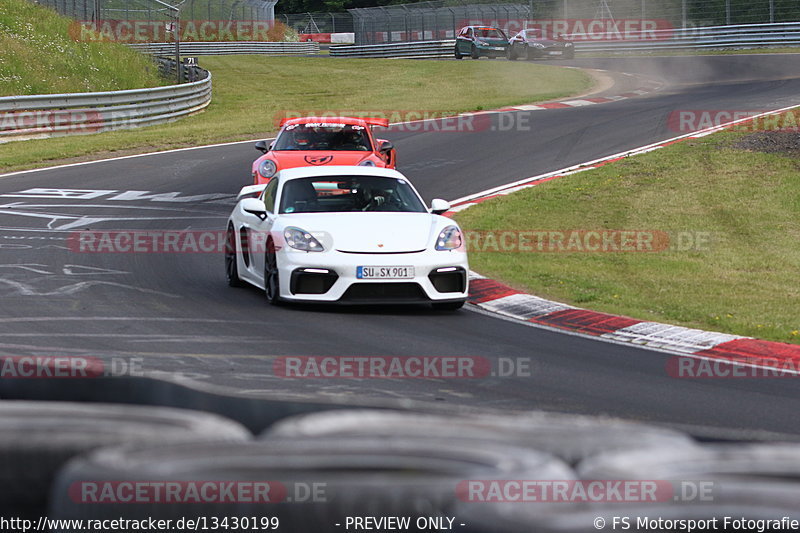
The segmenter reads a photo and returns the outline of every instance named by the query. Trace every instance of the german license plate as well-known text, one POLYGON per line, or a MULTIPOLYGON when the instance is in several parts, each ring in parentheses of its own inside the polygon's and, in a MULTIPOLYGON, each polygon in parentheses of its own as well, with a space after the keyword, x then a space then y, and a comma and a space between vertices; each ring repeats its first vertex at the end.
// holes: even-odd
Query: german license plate
POLYGON ((492 47, 492 50, 501 51, 506 49, 503 47, 492 47))
POLYGON ((358 266, 356 274, 358 279, 412 279, 415 275, 415 270, 413 266, 358 266))
POLYGON ((549 54, 552 55, 562 55, 562 51, 550 51, 549 54))

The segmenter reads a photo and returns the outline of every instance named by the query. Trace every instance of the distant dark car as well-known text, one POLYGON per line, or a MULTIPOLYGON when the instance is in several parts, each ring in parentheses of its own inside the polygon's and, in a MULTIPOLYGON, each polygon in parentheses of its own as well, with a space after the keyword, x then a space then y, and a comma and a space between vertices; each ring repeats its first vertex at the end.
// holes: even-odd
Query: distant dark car
POLYGON ((547 57, 562 57, 566 59, 570 59, 574 58, 575 48, 574 43, 566 39, 560 35, 554 38, 549 38, 543 34, 542 30, 538 29, 527 29, 521 31, 510 39, 506 53, 508 60, 515 60, 519 58, 532 59, 547 57))
POLYGON ((509 43, 506 35, 498 28, 483 26, 466 26, 460 30, 457 36, 454 52, 455 58, 458 59, 468 55, 474 59, 478 59, 482 56, 493 58, 505 55, 509 43))

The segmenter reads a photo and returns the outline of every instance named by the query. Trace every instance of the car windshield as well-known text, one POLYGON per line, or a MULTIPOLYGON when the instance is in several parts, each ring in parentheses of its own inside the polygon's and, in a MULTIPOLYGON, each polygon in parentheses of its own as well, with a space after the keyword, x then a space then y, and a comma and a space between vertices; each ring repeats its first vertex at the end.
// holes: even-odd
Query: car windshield
POLYGON ((337 123, 308 123, 304 124, 289 124, 280 132, 273 149, 278 151, 287 150, 318 151, 371 151, 372 148, 367 130, 365 126, 337 123))
POLYGON ((422 201, 406 180, 402 179, 376 176, 325 176, 321 177, 294 179, 287 182, 282 189, 279 213, 284 214, 318 212, 356 212, 360 211, 399 212, 409 212, 422 213, 427 211, 422 201))
POLYGON ((476 37, 483 39, 501 39, 506 40, 506 37, 503 33, 496 29, 484 28, 479 28, 475 30, 476 37))

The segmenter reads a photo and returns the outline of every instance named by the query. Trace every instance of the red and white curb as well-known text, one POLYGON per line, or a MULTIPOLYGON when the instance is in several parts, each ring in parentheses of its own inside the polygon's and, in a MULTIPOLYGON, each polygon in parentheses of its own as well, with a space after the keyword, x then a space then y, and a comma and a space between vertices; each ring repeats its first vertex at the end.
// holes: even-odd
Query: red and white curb
MULTIPOLYGON (((788 362, 795 368, 800 368, 800 345, 766 341, 753 338, 646 321, 583 309, 537 297, 511 288, 495 280, 471 272, 469 302, 485 310, 510 318, 616 342, 636 345, 673 353, 719 359, 769 368, 784 368, 788 362)), ((528 178, 453 201, 448 216, 493 198, 507 195, 543 182, 600 167, 627 157, 652 151, 689 139, 694 139, 769 115, 781 113, 800 107, 792 106, 753 116, 624 152, 557 171, 528 178)))
MULTIPOLYGON (((665 84, 652 80, 644 80, 643 85, 635 90, 620 94, 620 95, 604 97, 589 97, 564 100, 535 104, 514 106, 502 108, 491 112, 524 111, 532 111, 550 109, 558 109, 580 107, 614 102, 646 95, 662 89, 665 84)), ((601 70, 595 70, 598 72, 606 72, 601 70)))

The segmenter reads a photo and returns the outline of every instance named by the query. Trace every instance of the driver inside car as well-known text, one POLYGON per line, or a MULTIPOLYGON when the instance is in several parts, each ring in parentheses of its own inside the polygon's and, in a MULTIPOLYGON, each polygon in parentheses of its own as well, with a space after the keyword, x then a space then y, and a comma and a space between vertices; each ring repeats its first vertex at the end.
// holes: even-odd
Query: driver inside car
POLYGON ((364 207, 362 207, 361 211, 381 210, 385 210, 385 207, 390 197, 390 193, 388 191, 381 189, 366 189, 364 192, 364 207))
POLYGON ((311 146, 311 132, 303 128, 293 131, 292 137, 294 142, 294 148, 300 150, 308 150, 311 146))
POLYGON ((368 149, 364 139, 364 135, 362 131, 354 130, 351 130, 342 132, 339 145, 337 149, 345 151, 364 151, 368 149))

